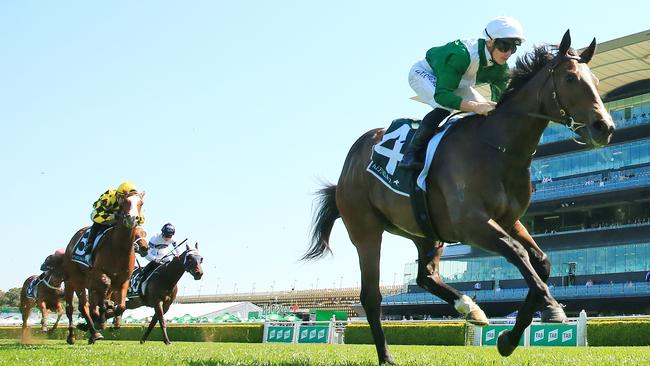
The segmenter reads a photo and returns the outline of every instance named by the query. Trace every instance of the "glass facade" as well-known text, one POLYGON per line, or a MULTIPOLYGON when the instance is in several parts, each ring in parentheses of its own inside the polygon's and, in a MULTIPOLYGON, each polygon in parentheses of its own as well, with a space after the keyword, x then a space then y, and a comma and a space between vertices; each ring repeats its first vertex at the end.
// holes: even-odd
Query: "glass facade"
MULTIPOLYGON (((646 243, 622 245, 618 246, 552 251, 546 252, 551 262, 551 277, 567 275, 569 262, 576 262, 576 275, 589 275, 643 271, 650 269, 650 242, 646 243)), ((448 260, 441 260, 439 271, 444 281, 450 283, 495 280, 523 279, 517 268, 502 257, 493 256, 494 257, 467 258, 448 260)), ((405 264, 405 283, 410 284, 416 284, 417 270, 417 262, 405 264)))
POLYGON ((582 151, 555 156, 551 156, 533 160, 531 167, 531 178, 535 181, 541 181, 551 179, 557 179, 563 177, 613 169, 619 169, 629 166, 650 163, 650 140, 641 140, 621 144, 608 146, 598 149, 582 151))
MULTIPOLYGON (((617 101, 606 103, 605 106, 609 111, 618 129, 637 125, 650 123, 650 94, 646 94, 617 101)), ((563 125, 551 122, 544 132, 540 140, 540 144, 552 143, 558 141, 571 139, 577 136, 569 129, 563 125)))

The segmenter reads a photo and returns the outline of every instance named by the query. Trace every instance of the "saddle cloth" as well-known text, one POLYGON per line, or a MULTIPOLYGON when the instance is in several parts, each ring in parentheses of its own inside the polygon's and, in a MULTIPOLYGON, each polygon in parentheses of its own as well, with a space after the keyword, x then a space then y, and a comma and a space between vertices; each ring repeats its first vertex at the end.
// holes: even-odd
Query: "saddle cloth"
POLYGON ((35 276, 29 284, 27 289, 26 292, 26 297, 30 299, 37 299, 38 295, 38 285, 40 282, 39 276, 35 276))
POLYGON ((92 262, 94 258, 93 254, 98 248, 104 235, 113 227, 111 227, 98 233, 97 234, 93 244, 88 246, 88 239, 90 232, 90 227, 85 230, 85 231, 74 247, 71 260, 84 266, 89 268, 92 266, 92 262))
MULTIPOLYGON (((412 182, 415 177, 412 170, 400 168, 399 162, 403 159, 405 148, 411 141, 416 130, 419 126, 420 121, 411 119, 397 119, 392 122, 386 131, 381 141, 374 146, 372 151, 371 160, 366 170, 374 176, 395 193, 408 197, 413 193, 414 186, 412 182)), ((438 131, 428 143, 423 170, 417 176, 417 185, 426 192, 426 178, 439 144, 442 139, 459 118, 452 118, 445 122, 441 123, 438 131)))
POLYGON ((144 268, 140 267, 135 268, 129 281, 129 286, 127 292, 127 299, 139 297, 141 296, 140 287, 142 277, 143 273, 143 269, 144 268))

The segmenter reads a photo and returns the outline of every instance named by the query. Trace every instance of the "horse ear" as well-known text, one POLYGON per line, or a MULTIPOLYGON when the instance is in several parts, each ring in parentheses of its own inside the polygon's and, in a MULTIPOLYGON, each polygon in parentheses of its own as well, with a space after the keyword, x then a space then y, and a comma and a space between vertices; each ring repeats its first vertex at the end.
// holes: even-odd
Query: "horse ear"
POLYGON ((198 242, 196 242, 195 245, 195 249, 199 250, 198 249, 198 242))
POLYGON ((186 250, 189 251, 191 249, 187 243, 186 246, 186 250))
POLYGON ((570 31, 568 28, 564 35, 560 44, 559 49, 558 55, 561 56, 566 56, 571 45, 571 40, 570 31))
POLYGON ((139 195, 141 199, 143 199, 145 195, 146 192, 144 191, 142 191, 139 195))
POLYGON ((588 63, 592 58, 595 52, 596 48, 596 39, 594 38, 591 43, 580 55, 580 62, 583 63, 588 63))

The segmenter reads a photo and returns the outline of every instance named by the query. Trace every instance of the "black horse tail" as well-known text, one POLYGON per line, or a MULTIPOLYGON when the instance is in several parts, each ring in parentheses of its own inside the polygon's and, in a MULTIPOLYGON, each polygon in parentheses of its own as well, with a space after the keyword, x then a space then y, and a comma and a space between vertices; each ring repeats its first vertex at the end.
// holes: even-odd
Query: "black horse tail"
POLYGON ((317 192, 318 206, 313 220, 311 236, 311 243, 309 249, 301 258, 301 260, 311 260, 320 258, 326 255, 326 251, 332 253, 329 244, 329 240, 332 229, 336 219, 340 218, 340 214, 336 205, 335 197, 337 185, 329 184, 317 192))

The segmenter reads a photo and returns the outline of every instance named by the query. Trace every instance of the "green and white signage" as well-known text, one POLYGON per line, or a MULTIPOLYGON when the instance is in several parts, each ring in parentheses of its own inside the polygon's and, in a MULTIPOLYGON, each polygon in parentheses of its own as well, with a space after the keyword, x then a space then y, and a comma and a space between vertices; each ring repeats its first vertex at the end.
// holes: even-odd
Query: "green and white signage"
MULTIPOLYGON (((498 336, 505 330, 511 330, 514 325, 490 325, 482 328, 482 335, 481 344, 484 346, 493 346, 497 344, 498 336)), ((519 345, 524 346, 524 337, 522 336, 520 340, 519 345)))
POLYGON ((537 325, 533 324, 530 328, 530 346, 577 346, 577 326, 572 324, 571 325, 565 324, 541 324, 537 325))
POLYGON ((293 337, 294 328, 291 326, 269 326, 267 329, 267 335, 266 340, 267 342, 282 343, 292 343, 293 337))
POLYGON ((329 326, 325 325, 305 325, 299 327, 298 343, 328 343, 329 326))

